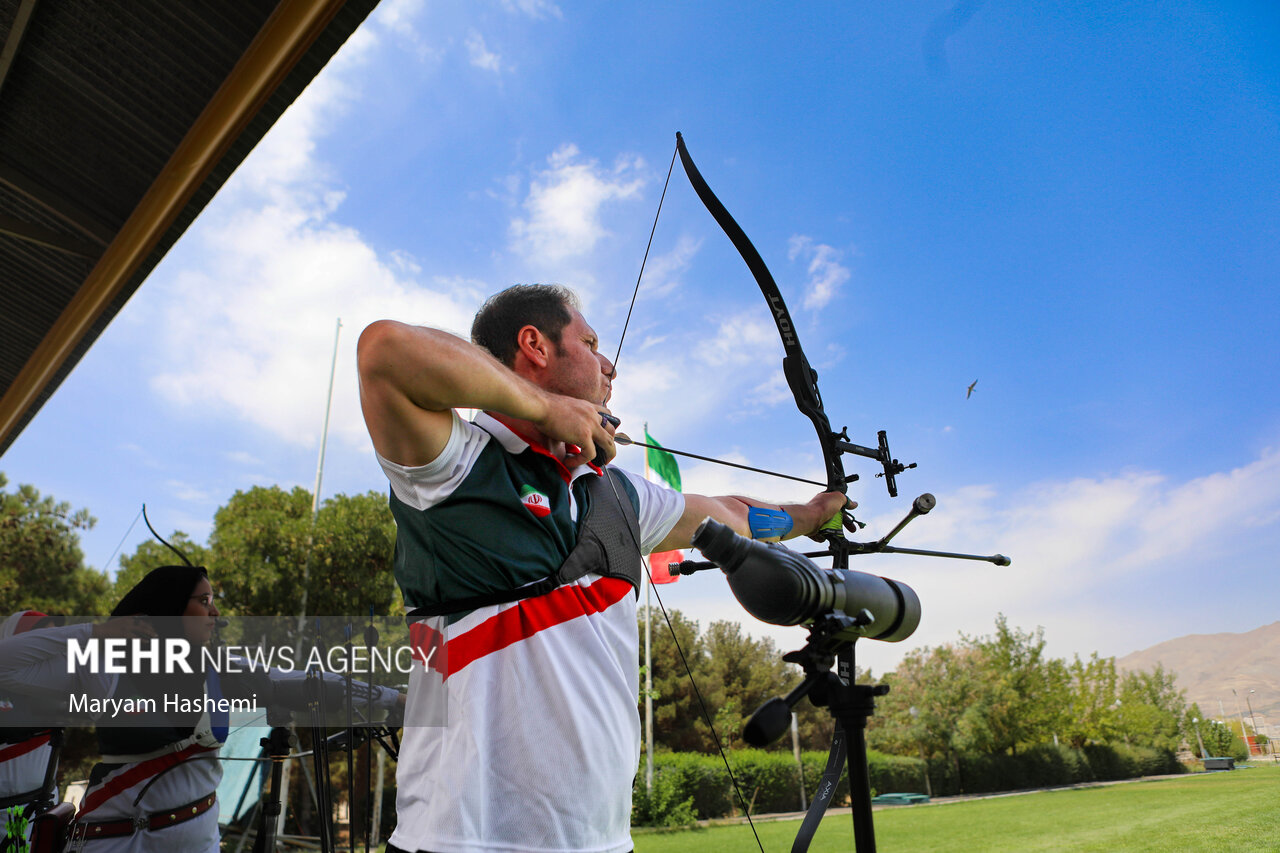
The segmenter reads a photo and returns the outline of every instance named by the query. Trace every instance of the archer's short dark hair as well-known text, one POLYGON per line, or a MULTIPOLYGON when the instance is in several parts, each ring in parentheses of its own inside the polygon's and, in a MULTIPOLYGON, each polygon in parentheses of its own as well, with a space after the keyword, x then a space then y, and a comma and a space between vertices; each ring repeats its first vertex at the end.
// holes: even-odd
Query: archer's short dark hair
POLYGON ((490 297, 476 314, 471 331, 472 342, 484 348, 505 365, 512 368, 516 349, 516 335, 523 326, 534 325, 558 347, 562 332, 572 319, 571 309, 579 309, 579 301, 573 291, 560 285, 540 284, 520 284, 508 288, 490 297))

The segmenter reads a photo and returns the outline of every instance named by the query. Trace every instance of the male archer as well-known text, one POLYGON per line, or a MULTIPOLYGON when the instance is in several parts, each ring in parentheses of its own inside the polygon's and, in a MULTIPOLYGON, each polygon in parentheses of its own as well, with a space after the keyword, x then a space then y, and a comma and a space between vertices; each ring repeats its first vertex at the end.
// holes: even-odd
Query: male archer
MULTIPOLYGON (((805 504, 777 506, 742 497, 681 494, 607 464, 615 456, 614 427, 605 417, 616 373, 571 291, 556 285, 518 285, 491 296, 474 318, 471 343, 439 330, 380 320, 364 330, 358 346, 362 411, 381 467, 391 482, 390 505, 398 527, 394 571, 412 618, 443 617, 447 622, 447 726, 406 728, 398 763, 398 825, 387 851, 587 851, 619 853, 633 849, 629 833, 632 782, 639 759, 636 598, 641 553, 687 547, 697 525, 709 515, 743 535, 777 539, 811 534, 848 504, 839 492, 821 493, 805 504), (456 409, 479 409, 474 421, 465 422, 456 409)), ((407 720, 423 697, 422 678, 411 679, 407 720)))

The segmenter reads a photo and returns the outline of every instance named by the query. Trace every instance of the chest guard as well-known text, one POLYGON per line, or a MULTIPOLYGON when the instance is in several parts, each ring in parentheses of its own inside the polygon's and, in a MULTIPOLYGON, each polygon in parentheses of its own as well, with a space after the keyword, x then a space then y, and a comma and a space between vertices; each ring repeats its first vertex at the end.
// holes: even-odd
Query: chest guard
POLYGON ((604 576, 624 579, 631 583, 638 595, 641 579, 641 555, 638 551, 639 535, 638 518, 630 501, 621 498, 617 483, 606 482, 610 476, 620 480, 623 475, 606 467, 606 476, 587 478, 585 488, 590 498, 579 532, 577 543, 556 574, 557 585, 571 582, 591 572, 604 576))
POLYGON ((482 607, 536 597, 591 573, 628 580, 637 596, 641 580, 641 555, 637 547, 640 540, 638 518, 630 500, 621 497, 620 483, 608 481, 609 476, 620 482, 624 475, 606 467, 604 476, 585 477, 585 489, 589 498, 579 529, 576 544, 562 565, 555 573, 540 581, 511 590, 483 594, 413 609, 405 618, 410 624, 427 618, 469 611, 482 607))

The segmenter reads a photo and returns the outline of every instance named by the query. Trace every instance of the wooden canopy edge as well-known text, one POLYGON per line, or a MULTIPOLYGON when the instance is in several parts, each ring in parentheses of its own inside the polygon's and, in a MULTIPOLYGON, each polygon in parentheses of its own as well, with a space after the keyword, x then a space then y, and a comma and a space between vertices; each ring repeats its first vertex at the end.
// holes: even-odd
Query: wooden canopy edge
POLYGON ((0 454, 12 443, 28 412, 108 306, 158 243, 246 126, 343 6, 346 0, 282 0, 248 48, 206 106, 78 290, 0 400, 0 454))

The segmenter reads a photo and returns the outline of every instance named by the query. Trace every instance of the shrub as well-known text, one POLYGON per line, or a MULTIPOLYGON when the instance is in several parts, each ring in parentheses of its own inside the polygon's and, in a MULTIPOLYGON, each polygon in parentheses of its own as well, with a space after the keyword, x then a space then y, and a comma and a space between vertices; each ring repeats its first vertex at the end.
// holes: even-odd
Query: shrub
MULTIPOLYGON (((934 759, 926 763, 919 759, 868 751, 868 772, 873 792, 925 792, 924 775, 927 770, 934 796, 1004 791, 1185 772, 1171 751, 1143 747, 1095 745, 1079 749, 1041 744, 1017 754, 969 754, 950 759, 934 759)), ((656 754, 653 793, 644 791, 643 771, 637 775, 633 800, 633 822, 639 825, 662 826, 686 825, 697 819, 723 818, 742 809, 720 756, 691 753, 656 754)), ((790 753, 749 750, 730 751, 727 758, 753 814, 800 810, 798 767, 790 753)), ((827 760, 827 753, 813 751, 802 753, 806 802, 811 802, 818 788, 827 760)), ((843 769, 831 802, 836 807, 849 802, 849 779, 843 769)))
POLYGON ((678 770, 668 766, 659 771, 656 761, 651 792, 644 783, 643 772, 638 778, 638 782, 633 791, 631 823, 638 826, 677 827, 694 825, 697 819, 693 803, 695 798, 691 795, 685 796, 684 777, 678 770))

